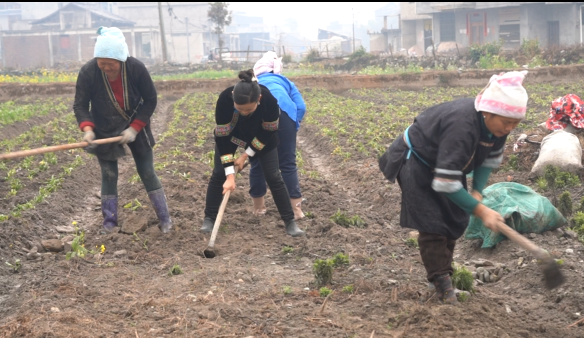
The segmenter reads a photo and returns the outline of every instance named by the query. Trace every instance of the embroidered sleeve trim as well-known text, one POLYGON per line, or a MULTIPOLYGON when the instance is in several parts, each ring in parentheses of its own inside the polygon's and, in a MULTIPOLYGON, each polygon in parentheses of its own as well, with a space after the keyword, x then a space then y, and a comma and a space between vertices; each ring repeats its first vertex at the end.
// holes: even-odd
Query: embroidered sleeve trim
POLYGON ((277 121, 271 122, 265 122, 265 120, 262 124, 262 128, 265 130, 270 131, 277 131, 278 129, 279 123, 279 119, 275 120, 277 121))
POLYGON ((223 155, 220 157, 221 159, 222 164, 225 164, 234 162, 235 160, 234 156, 231 154, 226 154, 228 155, 223 155))
POLYGON ((499 167, 501 164, 503 160, 503 154, 501 154, 498 156, 493 158, 489 158, 485 159, 483 163, 481 165, 484 167, 490 168, 494 169, 499 167))
POLYGON ((445 193, 452 193, 456 192, 461 189, 463 189, 463 184, 459 181, 442 179, 440 178, 434 178, 433 182, 432 183, 432 187, 435 191, 445 193))
POLYGON ((264 144, 260 142, 257 138, 254 138, 251 143, 252 143, 252 146, 261 151, 265 146, 264 144))
POLYGON ((237 123, 239 116, 239 112, 235 111, 232 118, 231 122, 228 124, 221 125, 217 125, 215 129, 215 135, 219 137, 222 137, 229 136, 235 127, 237 123))
POLYGON ((245 148, 246 146, 246 142, 237 138, 233 136, 232 135, 231 142, 237 145, 242 148, 245 148))

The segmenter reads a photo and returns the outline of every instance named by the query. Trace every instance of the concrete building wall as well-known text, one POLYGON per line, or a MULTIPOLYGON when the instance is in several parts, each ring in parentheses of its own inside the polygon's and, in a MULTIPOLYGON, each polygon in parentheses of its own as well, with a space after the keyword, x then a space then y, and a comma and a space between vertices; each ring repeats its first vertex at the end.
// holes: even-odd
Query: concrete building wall
MULTIPOLYGON (((168 15, 168 3, 162 2, 162 8, 169 61, 184 63, 189 62, 189 53, 191 63, 200 62, 204 55, 208 54, 208 46, 206 46, 203 37, 203 32, 210 30, 207 18, 208 3, 204 2, 170 2, 170 6, 176 15, 178 20, 168 15), (187 35, 187 27, 185 18, 188 18, 188 38, 187 35)), ((118 2, 118 14, 123 17, 135 22, 137 26, 150 27, 159 28, 159 17, 158 6, 156 2, 118 2)))

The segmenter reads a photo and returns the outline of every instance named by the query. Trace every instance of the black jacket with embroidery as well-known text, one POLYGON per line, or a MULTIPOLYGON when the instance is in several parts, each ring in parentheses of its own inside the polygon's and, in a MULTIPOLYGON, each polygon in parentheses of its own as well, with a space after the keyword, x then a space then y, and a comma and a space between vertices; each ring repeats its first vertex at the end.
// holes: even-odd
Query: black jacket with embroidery
POLYGON ((232 93, 234 87, 230 87, 224 90, 219 96, 216 106, 215 116, 217 125, 214 131, 215 140, 220 153, 223 166, 228 167, 233 165, 234 159, 233 155, 238 146, 244 148, 251 147, 252 150, 256 152, 256 156, 261 156, 261 152, 266 152, 275 148, 278 144, 278 127, 280 111, 277 101, 265 86, 260 85, 262 98, 257 108, 251 115, 245 116, 240 115, 234 107, 234 103, 232 93))
MULTIPOLYGON (((479 166, 496 168, 500 165, 507 136, 490 138, 482 124, 483 115, 474 108, 474 99, 469 98, 448 102, 431 107, 416 117, 408 132, 409 138, 414 151, 435 171, 435 177, 458 180, 462 180, 469 173, 479 166)), ((393 182, 397 176, 404 159, 408 152, 407 146, 400 135, 380 160, 380 168, 388 179, 393 182)), ((415 156, 412 152, 411 156, 415 156)))
MULTIPOLYGON (((135 58, 129 56, 125 63, 124 95, 125 100, 124 109, 127 119, 118 112, 107 89, 107 80, 97 65, 97 58, 88 61, 81 69, 77 79, 75 97, 73 108, 78 124, 85 122, 92 122, 95 126, 94 130, 97 139, 119 136, 122 131, 127 128, 135 118, 147 124, 137 136, 135 141, 129 144, 132 149, 141 153, 153 147, 155 143, 150 127, 150 119, 157 105, 157 93, 153 82, 144 64, 135 58)), ((98 146, 93 152, 103 160, 114 160, 124 155, 123 146, 114 144, 98 146)))

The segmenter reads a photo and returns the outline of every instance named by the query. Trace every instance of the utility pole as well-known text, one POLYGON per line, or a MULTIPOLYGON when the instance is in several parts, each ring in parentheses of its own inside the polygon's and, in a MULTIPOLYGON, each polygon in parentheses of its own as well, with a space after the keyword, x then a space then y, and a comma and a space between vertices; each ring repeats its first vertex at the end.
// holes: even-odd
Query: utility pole
POLYGON ((163 58, 163 62, 167 62, 167 50, 165 33, 164 26, 162 11, 162 7, 161 2, 158 2, 159 20, 161 38, 162 50, 163 58))
POLYGON ((187 45, 187 49, 188 63, 190 64, 191 61, 190 56, 190 46, 189 25, 189 21, 187 16, 185 19, 186 31, 187 45))
POLYGON ((355 51, 355 35, 354 18, 354 10, 352 7, 352 26, 353 36, 352 40, 353 54, 355 51))

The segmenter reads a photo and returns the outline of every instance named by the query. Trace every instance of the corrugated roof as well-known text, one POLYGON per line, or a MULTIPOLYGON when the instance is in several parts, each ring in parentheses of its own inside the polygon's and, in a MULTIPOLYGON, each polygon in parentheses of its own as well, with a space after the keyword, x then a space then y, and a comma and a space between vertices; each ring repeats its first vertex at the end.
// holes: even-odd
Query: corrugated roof
POLYGON ((67 9, 71 7, 76 7, 90 12, 95 15, 111 20, 115 22, 126 24, 136 24, 132 21, 112 13, 103 11, 95 10, 82 5, 77 3, 71 2, 62 8, 47 16, 43 18, 31 22, 31 24, 41 24, 47 21, 60 12, 67 9))

